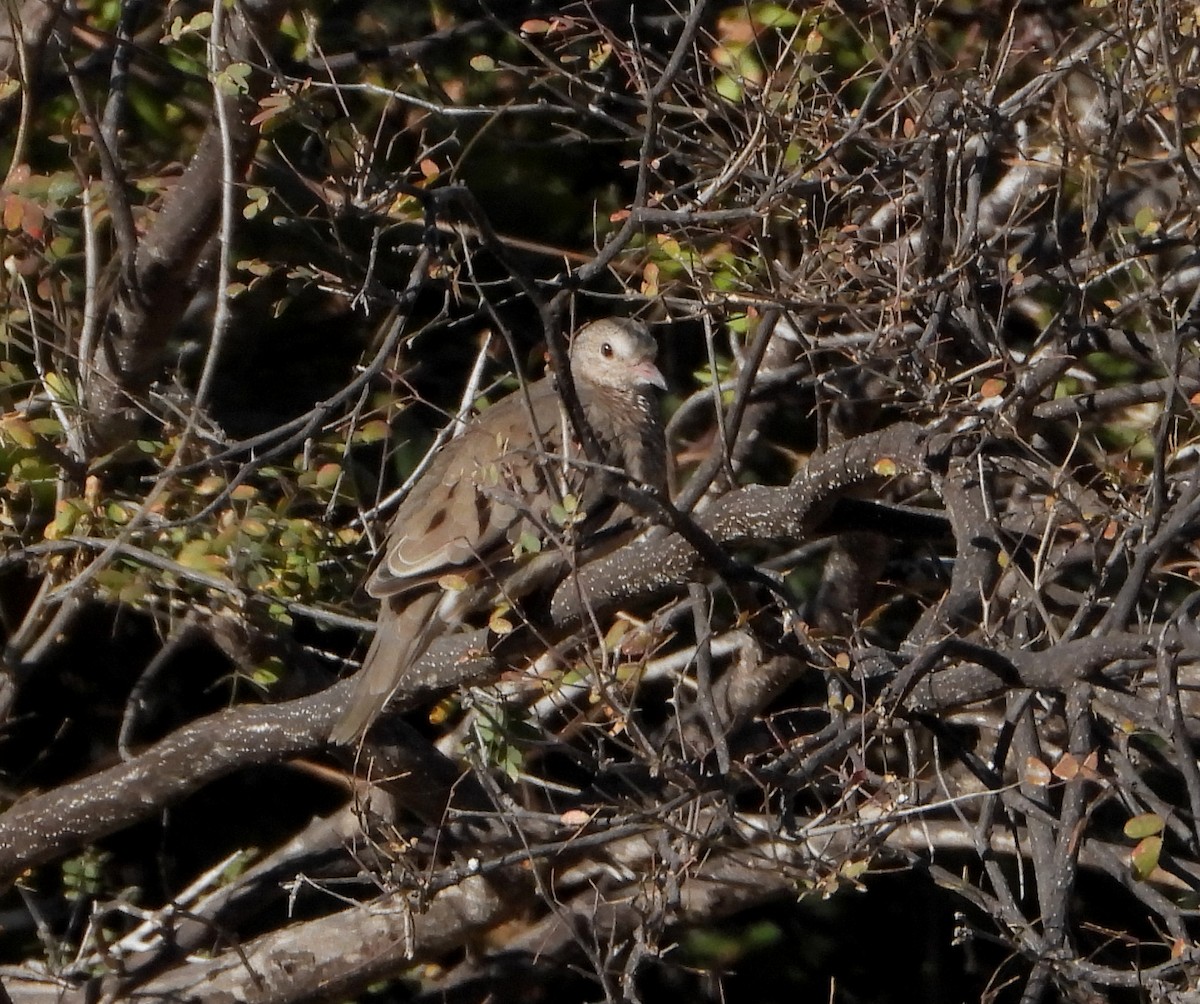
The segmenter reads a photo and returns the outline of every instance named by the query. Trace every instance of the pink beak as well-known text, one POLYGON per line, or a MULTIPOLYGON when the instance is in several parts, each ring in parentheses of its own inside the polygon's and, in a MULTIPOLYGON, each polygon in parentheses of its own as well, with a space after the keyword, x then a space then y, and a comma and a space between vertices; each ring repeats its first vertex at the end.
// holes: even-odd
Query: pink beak
POLYGON ((632 366, 632 373, 638 384, 649 385, 664 391, 668 390, 666 381, 661 372, 652 360, 645 360, 632 366))

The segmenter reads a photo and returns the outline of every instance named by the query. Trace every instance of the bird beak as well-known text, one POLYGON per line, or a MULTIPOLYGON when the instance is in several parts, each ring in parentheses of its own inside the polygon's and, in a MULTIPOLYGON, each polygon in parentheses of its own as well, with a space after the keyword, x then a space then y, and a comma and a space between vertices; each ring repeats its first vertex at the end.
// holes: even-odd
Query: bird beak
POLYGON ((666 381, 661 372, 651 360, 645 360, 632 367, 632 373, 637 383, 652 386, 664 391, 668 390, 666 381))

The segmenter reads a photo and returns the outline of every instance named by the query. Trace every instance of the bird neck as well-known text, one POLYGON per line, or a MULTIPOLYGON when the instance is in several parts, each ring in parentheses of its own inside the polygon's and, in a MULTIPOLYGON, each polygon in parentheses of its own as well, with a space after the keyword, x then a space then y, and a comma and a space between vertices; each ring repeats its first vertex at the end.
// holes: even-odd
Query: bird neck
POLYGON ((662 487, 665 483, 665 449, 658 404, 653 395, 641 389, 615 389, 604 387, 590 387, 587 395, 580 395, 589 424, 593 429, 603 431, 598 437, 607 462, 623 468, 637 482, 662 487))

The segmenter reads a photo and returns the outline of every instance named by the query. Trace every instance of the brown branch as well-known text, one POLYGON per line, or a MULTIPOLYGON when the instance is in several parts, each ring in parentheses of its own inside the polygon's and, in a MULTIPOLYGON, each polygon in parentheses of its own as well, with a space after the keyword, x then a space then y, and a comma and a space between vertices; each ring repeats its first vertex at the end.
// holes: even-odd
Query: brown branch
MULTIPOLYGON (((149 817, 212 782, 235 771, 273 763, 321 750, 350 693, 349 679, 319 693, 274 705, 239 707, 217 713, 183 726, 130 760, 42 794, 19 801, 0 816, 0 882, 10 882, 23 872, 149 817)), ((415 812, 439 819, 461 772, 447 766, 444 758, 402 726, 398 740, 386 745, 387 732, 377 734, 365 756, 373 761, 373 774, 389 777, 394 790, 415 812)), ((456 666, 461 684, 472 681, 472 671, 484 676, 495 672, 490 659, 463 660, 462 638, 442 639, 416 668, 396 703, 399 708, 417 706, 445 692, 448 686, 439 675, 447 663, 456 666)), ((463 792, 469 799, 475 790, 469 786, 463 792)))
MULTIPOLYGON (((727 549, 750 544, 799 542, 808 539, 839 495, 850 488, 885 481, 895 476, 928 477, 930 456, 937 451, 923 428, 902 422, 877 433, 864 435, 813 457, 785 489, 753 485, 728 493, 697 517, 696 523, 715 543, 727 549)), ((558 625, 572 624, 585 615, 588 607, 604 613, 636 599, 640 602, 683 588, 692 577, 703 573, 705 565, 699 552, 677 535, 651 536, 581 569, 579 575, 558 588, 552 603, 552 617, 558 625)))
MULTIPOLYGON (((221 202, 222 165, 226 155, 216 118, 208 125, 184 173, 164 203, 148 233, 142 238, 130 268, 125 271, 108 327, 93 358, 80 360, 85 400, 92 423, 90 433, 97 453, 109 449, 128 435, 137 418, 137 406, 153 380, 160 376, 166 342, 191 298, 193 273, 216 230, 221 202)), ((255 0, 230 10, 227 44, 230 61, 253 61, 260 39, 269 35, 289 7, 283 0, 255 0)), ((232 156, 238 176, 244 176, 257 144, 260 131, 249 123, 256 106, 252 95, 238 94, 224 98, 228 111, 232 156)))
POLYGON ((420 960, 435 959, 462 946, 473 933, 483 931, 520 912, 528 903, 528 894, 475 875, 438 892, 426 904, 402 891, 315 921, 296 923, 251 941, 240 950, 178 968, 137 988, 137 1000, 166 1002, 197 998, 241 1000, 261 1004, 296 1004, 307 1001, 344 1000, 361 994, 372 984, 391 977, 420 960))

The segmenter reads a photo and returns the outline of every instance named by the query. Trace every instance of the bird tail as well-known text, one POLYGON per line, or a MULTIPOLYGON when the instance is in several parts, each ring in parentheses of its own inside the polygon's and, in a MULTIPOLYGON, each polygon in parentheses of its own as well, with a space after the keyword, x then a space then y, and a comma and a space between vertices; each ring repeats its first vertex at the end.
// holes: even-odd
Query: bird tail
POLYGON ((329 739, 336 744, 349 744, 357 741, 383 709, 401 682, 405 673, 423 654, 431 639, 431 628, 437 619, 434 615, 442 594, 439 590, 431 590, 416 597, 397 613, 386 598, 381 605, 375 636, 365 657, 346 709, 332 731, 329 739))

